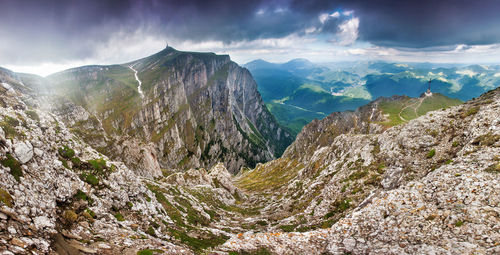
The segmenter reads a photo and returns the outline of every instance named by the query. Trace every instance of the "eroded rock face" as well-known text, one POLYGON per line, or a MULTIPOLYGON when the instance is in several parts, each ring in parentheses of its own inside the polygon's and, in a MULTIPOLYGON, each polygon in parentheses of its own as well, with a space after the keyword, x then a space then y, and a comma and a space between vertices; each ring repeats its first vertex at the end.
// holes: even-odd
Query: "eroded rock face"
POLYGON ((61 100, 54 110, 68 126, 87 142, 113 158, 123 161, 132 169, 139 170, 146 176, 159 176, 160 168, 186 170, 193 167, 209 168, 221 161, 231 173, 237 173, 242 166, 252 167, 259 162, 266 162, 280 155, 294 138, 286 131, 281 128, 265 106, 257 90, 256 84, 249 72, 230 60, 229 56, 220 56, 213 54, 180 52, 168 47, 159 53, 123 66, 95 66, 72 69, 48 77, 55 93, 71 100, 61 100), (127 65, 133 65, 138 74, 144 94, 143 99, 132 85, 122 81, 128 79, 135 82, 134 72, 129 69, 127 65), (143 171, 149 168, 149 174, 143 171))
POLYGON ((63 234, 63 238, 73 250, 101 254, 105 253, 114 254, 124 251, 135 254, 139 250, 155 246, 164 248, 168 254, 192 254, 190 250, 167 241, 170 237, 159 233, 144 240, 135 240, 131 237, 138 234, 131 225, 153 220, 173 222, 168 216, 157 214, 162 207, 140 177, 120 162, 114 162, 91 148, 69 132, 63 123, 46 112, 34 109, 27 115, 25 109, 13 106, 24 103, 6 94, 0 94, 0 100, 17 104, 0 107, 0 121, 10 118, 9 133, 0 132, 0 140, 3 149, 0 153, 0 161, 6 159, 8 153, 14 156, 8 162, 0 164, 0 251, 18 254, 49 254, 59 249, 53 242, 55 235, 63 234), (93 173, 93 178, 88 177, 93 170, 93 166, 86 162, 97 162, 101 170, 93 173), (126 216, 124 221, 118 221, 118 214, 126 216), (97 238, 102 241, 89 244, 97 238), (140 211, 140 217, 134 216, 140 211), (84 245, 80 241, 89 243, 84 245))
MULTIPOLYGON (((343 124, 355 119, 342 119, 332 116, 310 124, 298 137, 296 142, 285 152, 285 157, 259 166, 255 169, 244 173, 237 179, 238 187, 251 192, 249 199, 263 207, 261 216, 256 216, 253 220, 277 220, 277 224, 260 233, 249 232, 235 235, 222 246, 220 250, 253 252, 263 249, 276 254, 343 254, 347 253, 358 254, 495 254, 499 253, 500 193, 498 184, 500 180, 500 89, 495 89, 476 99, 459 106, 431 112, 407 123, 389 128, 369 127, 377 123, 358 123, 350 126, 343 124), (327 131, 338 131, 322 138, 328 143, 321 143, 321 137, 327 131)), ((343 117, 350 114, 342 113, 343 117)))

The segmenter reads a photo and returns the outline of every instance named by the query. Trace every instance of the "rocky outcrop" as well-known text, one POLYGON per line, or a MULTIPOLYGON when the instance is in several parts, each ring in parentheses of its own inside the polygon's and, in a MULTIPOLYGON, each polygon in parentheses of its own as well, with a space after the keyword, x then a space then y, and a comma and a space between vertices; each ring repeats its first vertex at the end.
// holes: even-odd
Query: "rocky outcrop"
POLYGON ((6 89, 0 88, 0 100, 6 104, 0 108, 0 250, 2 254, 136 254, 140 251, 148 252, 155 251, 167 254, 193 254, 226 241, 229 234, 222 230, 233 225, 231 219, 237 217, 229 208, 235 208, 236 198, 240 200, 240 191, 231 184, 231 176, 222 164, 217 164, 211 170, 193 169, 186 172, 185 182, 168 182, 175 174, 162 173, 169 178, 161 179, 144 178, 121 162, 113 161, 90 147, 79 137, 73 134, 58 117, 38 108, 30 108, 25 102, 39 101, 16 90, 14 95, 3 93, 6 89), (189 177, 191 173, 201 173, 200 178, 204 182, 194 183, 189 177), (215 218, 228 219, 228 223, 215 222, 215 218))
POLYGON ((73 69, 49 76, 48 80, 57 94, 69 100, 58 103, 53 111, 59 116, 87 142, 113 158, 122 160, 131 168, 150 176, 158 176, 160 169, 188 169, 192 167, 210 167, 221 161, 233 173, 238 172, 242 166, 252 167, 259 162, 266 162, 280 155, 293 139, 291 135, 280 127, 263 103, 254 80, 248 71, 231 61, 229 57, 206 53, 181 52, 168 48, 154 55, 120 66, 90 66, 73 69), (137 70, 137 78, 141 81, 144 98, 139 95, 135 75, 130 66, 137 70), (96 120, 88 121, 88 115, 96 120))
POLYGON ((357 118, 340 119, 335 116, 310 124, 298 137, 303 143, 290 146, 283 158, 262 165, 238 177, 237 186, 250 193, 249 200, 263 207, 262 212, 255 220, 277 221, 276 226, 267 228, 262 233, 248 232, 235 235, 222 246, 221 250, 247 252, 264 250, 277 254, 294 254, 298 253, 319 254, 341 254, 345 253, 362 254, 422 254, 435 253, 470 254, 474 253, 495 254, 499 252, 498 226, 500 219, 498 214, 500 194, 498 190, 500 163, 500 89, 496 89, 462 105, 431 112, 408 123, 391 127, 374 127, 379 121, 371 119, 371 123, 359 123, 351 126, 342 124, 357 118), (323 143, 318 139, 322 134, 305 133, 315 129, 321 132, 338 131, 330 135, 327 143, 323 143), (301 150, 308 155, 294 154, 301 150), (312 144, 311 151, 305 150, 312 144))
MULTIPOLYGON (((361 254, 470 253, 495 254, 499 252, 498 237, 500 189, 500 88, 462 105, 430 112, 414 120, 395 122, 384 107, 398 105, 403 98, 380 99, 354 112, 337 113, 307 126, 281 158, 244 170, 235 177, 218 161, 210 167, 189 168, 183 171, 172 167, 151 172, 145 162, 162 162, 155 140, 171 134, 187 149, 192 148, 183 137, 190 132, 188 122, 200 123, 194 107, 211 98, 205 87, 198 92, 206 97, 195 104, 189 103, 180 114, 177 110, 168 132, 158 135, 142 111, 162 100, 168 108, 153 107, 152 120, 164 124, 162 112, 177 106, 166 97, 153 102, 154 88, 145 86, 151 84, 175 85, 166 81, 146 82, 148 76, 141 76, 142 65, 134 66, 143 80, 145 96, 138 111, 126 118, 98 105, 85 104, 72 94, 55 103, 65 107, 51 108, 46 96, 34 97, 38 93, 26 92, 18 85, 0 87, 0 249, 6 254, 55 253, 126 254, 149 253, 183 254, 204 253, 341 254, 346 253, 361 254), (130 155, 128 164, 108 158, 105 153, 115 150, 123 153, 118 156, 130 155), (133 165, 135 157, 144 157, 143 166, 132 170, 126 165, 133 165), (124 122, 134 128, 124 134, 124 122), (95 143, 96 150, 85 142, 95 143), (391 127, 386 123, 402 123, 391 127)), ((241 105, 225 82, 211 82, 225 90, 228 104, 210 108, 203 114, 226 120, 230 115, 234 122, 214 123, 214 130, 231 130, 229 123, 238 123, 237 113, 245 114, 246 104, 241 105)), ((161 56, 157 61, 141 60, 154 70, 170 73, 177 84, 197 82, 177 78, 185 76, 161 56)), ((117 75, 122 67, 84 67, 86 75, 100 77, 106 68, 112 71, 106 75, 117 75)), ((213 135, 204 127, 193 133, 197 142, 213 135)), ((207 67, 212 57, 197 56, 188 61, 207 67)), ((110 89, 128 84, 107 80, 105 88, 110 89)), ((186 61, 181 58, 166 51, 169 60, 186 61)), ((197 93, 189 92, 184 100, 192 100, 197 93)), ((164 147, 175 151, 179 144, 169 144, 164 147)), ((90 101, 96 94, 88 93, 84 99, 90 101)), ((95 99, 111 102, 113 97, 95 99)), ((197 77, 202 85, 204 75, 197 77)), ((137 109, 130 106, 122 105, 126 109, 137 109)), ((224 131, 215 137, 225 137, 224 131)), ((222 148, 215 143, 210 146, 222 148)))

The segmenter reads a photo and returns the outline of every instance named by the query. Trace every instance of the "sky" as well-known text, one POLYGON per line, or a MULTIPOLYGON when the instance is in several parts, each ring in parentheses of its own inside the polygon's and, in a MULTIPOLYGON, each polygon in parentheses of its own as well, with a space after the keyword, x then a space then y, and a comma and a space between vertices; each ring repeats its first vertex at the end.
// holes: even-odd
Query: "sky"
POLYGON ((142 0, 0 0, 0 66, 19 72, 35 73, 43 76, 72 67, 91 64, 110 64, 123 63, 153 54, 165 48, 167 43, 178 50, 195 51, 206 51, 230 55, 231 59, 242 65, 257 58, 273 62, 283 62, 295 58, 306 58, 314 62, 381 60, 399 62, 476 63, 500 63, 500 0, 420 0, 416 1, 386 0, 329 0, 251 0, 247 1, 227 0, 142 0))

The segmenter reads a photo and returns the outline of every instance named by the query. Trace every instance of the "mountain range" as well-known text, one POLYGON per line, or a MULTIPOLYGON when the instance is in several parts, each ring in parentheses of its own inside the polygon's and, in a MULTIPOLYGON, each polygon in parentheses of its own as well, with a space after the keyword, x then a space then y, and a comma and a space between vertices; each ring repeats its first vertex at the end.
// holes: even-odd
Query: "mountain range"
POLYGON ((402 78, 404 73, 435 68, 421 64, 414 67, 383 63, 341 63, 345 70, 332 71, 334 67, 297 60, 281 65, 257 61, 243 69, 225 55, 180 51, 167 47, 156 54, 124 64, 77 67, 44 77, 0 69, 0 250, 6 254, 413 254, 499 254, 500 145, 500 88, 495 88, 495 66, 482 73, 472 67, 448 67, 439 71, 447 81, 469 79, 483 81, 463 86, 452 93, 452 84, 443 82, 443 90, 436 89, 426 92, 426 78, 402 78), (302 128, 294 134, 279 115, 273 116, 276 104, 302 128), (409 86, 406 81, 418 81, 418 89, 401 90, 400 86, 409 86), (407 94, 378 97, 378 93, 401 91, 407 94), (271 82, 282 79, 296 82, 296 88, 288 90, 291 83, 271 82), (458 98, 468 90, 474 99, 458 98), (260 81, 256 70, 270 76, 260 81), (267 79, 267 92, 260 84, 267 79), (342 111, 360 104, 354 110, 342 111))
POLYGON ((328 63, 316 64, 304 59, 295 59, 282 64, 270 63, 263 60, 256 60, 244 65, 250 70, 258 85, 258 89, 271 113, 273 113, 281 124, 290 129, 293 134, 297 134, 305 124, 316 118, 320 119, 335 111, 355 110, 356 108, 380 97, 389 97, 395 95, 404 95, 412 97, 418 97, 428 89, 428 83, 431 79, 431 91, 440 93, 445 96, 465 101, 476 97, 489 90, 500 86, 500 65, 444 65, 425 63, 392 63, 376 61, 328 63))
MULTIPOLYGON (((47 107, 64 121, 69 128, 102 153, 125 162, 130 167, 144 172, 144 175, 155 176, 161 175, 161 169, 188 169, 194 167, 210 167, 221 161, 234 174, 242 167, 254 167, 256 163, 268 161, 280 155, 294 138, 279 125, 263 104, 250 73, 230 60, 229 56, 207 53, 181 52, 169 47, 156 54, 136 61, 119 65, 78 67, 48 76, 35 78, 38 84, 44 84, 46 100, 58 103, 46 103, 47 107)), ((21 84, 32 82, 27 75, 17 75, 21 84)))

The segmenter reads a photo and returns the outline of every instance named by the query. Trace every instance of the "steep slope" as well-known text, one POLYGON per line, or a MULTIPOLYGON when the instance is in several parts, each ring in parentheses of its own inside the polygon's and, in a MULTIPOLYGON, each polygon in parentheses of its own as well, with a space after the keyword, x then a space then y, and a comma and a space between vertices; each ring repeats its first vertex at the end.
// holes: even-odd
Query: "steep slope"
POLYGON ((192 167, 208 167, 222 161, 231 172, 236 173, 243 166, 253 167, 258 162, 264 162, 280 155, 292 141, 292 136, 282 129, 264 105, 250 73, 230 60, 228 56, 220 56, 209 53, 182 52, 168 48, 158 53, 146 58, 122 65, 106 66, 91 66, 72 69, 52 75, 48 79, 57 94, 70 100, 61 102, 59 109, 55 109, 74 131, 105 154, 124 161, 134 169, 145 166, 156 176, 160 173, 158 168, 179 169, 188 169, 192 167), (89 116, 71 118, 74 112, 87 111, 89 116), (140 81, 144 97, 140 96, 138 88, 140 81), (137 80, 133 71, 137 70, 137 80), (95 132, 100 129, 105 132, 95 132))
POLYGON ((243 173, 236 178, 237 186, 250 195, 248 202, 262 207, 261 215, 253 218, 254 222, 264 221, 270 224, 258 229, 259 233, 246 232, 234 236, 219 249, 238 252, 266 251, 277 254, 289 254, 306 253, 310 254, 367 253, 379 254, 452 253, 498 253, 500 236, 498 230, 500 219, 498 212, 500 169, 500 89, 495 89, 474 100, 458 106, 429 112, 423 116, 389 128, 384 124, 388 119, 380 105, 409 100, 405 96, 378 100, 353 112, 335 113, 320 121, 314 121, 305 127, 281 158, 258 166, 254 169, 243 173))
POLYGON ((237 205, 246 197, 231 182, 231 175, 220 162, 210 169, 191 169, 184 172, 164 171, 160 178, 144 178, 121 162, 114 161, 90 147, 80 138, 72 133, 58 117, 38 107, 38 99, 14 89, 7 93, 6 88, 0 87, 0 144, 0 250, 2 254, 69 254, 197 254, 208 252, 228 239, 231 234, 244 231, 248 226, 243 217, 256 214, 256 209, 237 205))

